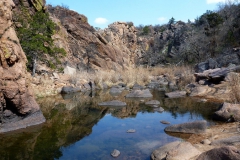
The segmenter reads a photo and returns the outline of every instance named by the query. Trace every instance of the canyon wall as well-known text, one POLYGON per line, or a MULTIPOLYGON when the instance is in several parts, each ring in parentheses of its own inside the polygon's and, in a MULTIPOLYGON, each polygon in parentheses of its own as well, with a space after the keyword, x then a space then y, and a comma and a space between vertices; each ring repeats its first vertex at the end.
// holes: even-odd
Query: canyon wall
POLYGON ((0 52, 0 133, 27 127, 33 125, 39 124, 45 122, 45 119, 42 114, 39 107, 34 98, 30 88, 28 87, 27 76, 28 78, 26 67, 27 60, 25 54, 22 49, 19 40, 13 27, 12 16, 12 9, 15 5, 12 0, 1 0, 0 3, 0 52))

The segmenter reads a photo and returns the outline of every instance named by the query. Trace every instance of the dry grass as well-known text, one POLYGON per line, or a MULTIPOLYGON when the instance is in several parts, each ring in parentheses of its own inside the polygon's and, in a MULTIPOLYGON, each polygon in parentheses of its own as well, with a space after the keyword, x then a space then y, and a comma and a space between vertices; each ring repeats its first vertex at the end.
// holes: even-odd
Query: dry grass
POLYGON ((229 90, 230 88, 229 100, 233 103, 240 103, 240 78, 238 73, 234 73, 230 75, 229 82, 229 90))
POLYGON ((170 82, 176 82, 176 77, 180 77, 179 80, 179 85, 184 86, 194 81, 193 73, 190 67, 173 67, 169 66, 167 67, 161 67, 145 68, 141 67, 128 69, 129 70, 119 71, 99 71, 95 73, 89 73, 82 71, 79 72, 75 75, 71 77, 70 83, 74 84, 76 85, 80 79, 84 79, 88 81, 90 80, 94 81, 97 86, 101 88, 103 82, 109 86, 110 87, 117 84, 121 82, 125 83, 130 88, 136 83, 140 85, 145 85, 149 83, 151 81, 152 77, 163 76, 170 82))

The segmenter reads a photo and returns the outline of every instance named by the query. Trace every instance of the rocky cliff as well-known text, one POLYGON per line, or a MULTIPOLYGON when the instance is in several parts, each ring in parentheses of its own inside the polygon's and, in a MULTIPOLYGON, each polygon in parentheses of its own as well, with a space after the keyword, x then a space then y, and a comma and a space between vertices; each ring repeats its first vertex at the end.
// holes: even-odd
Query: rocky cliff
POLYGON ((26 57, 22 49, 17 36, 14 29, 12 25, 12 9, 15 5, 12 0, 2 0, 0 3, 0 52, 0 133, 27 127, 27 126, 34 125, 44 122, 45 120, 40 110, 39 106, 36 102, 28 86, 28 82, 26 81, 27 75, 26 65, 27 61, 26 57))
POLYGON ((137 31, 134 26, 130 26, 124 22, 117 22, 112 24, 106 29, 102 31, 97 32, 93 27, 88 24, 87 19, 84 15, 79 14, 74 11, 69 10, 58 6, 56 7, 49 6, 48 9, 51 15, 53 21, 58 24, 59 30, 53 37, 55 41, 55 45, 63 48, 68 52, 68 56, 65 60, 65 65, 69 65, 77 68, 81 70, 84 69, 92 69, 96 70, 101 69, 110 69, 114 70, 127 68, 135 64, 135 57, 137 45, 137 38, 136 33, 137 31))

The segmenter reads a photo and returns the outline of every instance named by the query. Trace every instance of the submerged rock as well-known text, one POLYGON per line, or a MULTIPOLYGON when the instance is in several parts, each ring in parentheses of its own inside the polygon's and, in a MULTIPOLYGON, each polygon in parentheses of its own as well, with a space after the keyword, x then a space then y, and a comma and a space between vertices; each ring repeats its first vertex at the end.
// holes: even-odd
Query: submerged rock
POLYGON ((114 149, 111 154, 111 156, 115 158, 119 156, 120 155, 120 151, 115 149, 114 149))
POLYGON ((150 89, 147 89, 143 90, 134 90, 130 92, 130 93, 125 96, 128 98, 149 98, 153 96, 149 90, 150 89))
POLYGON ((153 151, 153 152, 151 155, 151 159, 154 160, 161 160, 165 159, 174 160, 188 160, 199 155, 201 152, 191 145, 192 144, 188 142, 184 142, 177 141, 170 143, 163 146, 153 151))
POLYGON ((169 126, 164 129, 164 131, 169 132, 187 133, 201 133, 205 132, 205 131, 207 127, 207 122, 204 120, 200 121, 198 121, 185 123, 173 125, 169 126))
POLYGON ((220 160, 239 160, 240 158, 240 150, 232 146, 224 146, 226 147, 215 148, 208 151, 202 153, 197 159, 198 160, 215 160, 213 159, 220 160))
POLYGON ((135 133, 137 131, 134 129, 130 129, 126 131, 128 132, 126 133, 135 133))
POLYGON ((126 104, 127 103, 116 100, 112 100, 114 101, 102 102, 97 104, 100 106, 126 106, 126 104))
POLYGON ((163 124, 170 124, 170 122, 162 120, 163 121, 159 121, 163 124))

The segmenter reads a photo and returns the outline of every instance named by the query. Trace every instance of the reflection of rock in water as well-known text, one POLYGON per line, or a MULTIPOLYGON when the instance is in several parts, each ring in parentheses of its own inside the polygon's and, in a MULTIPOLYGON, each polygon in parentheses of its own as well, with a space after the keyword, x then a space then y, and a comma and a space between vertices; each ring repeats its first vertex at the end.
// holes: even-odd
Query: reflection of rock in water
POLYGON ((47 121, 43 127, 39 129, 33 128, 29 128, 32 130, 25 131, 21 133, 13 133, 10 135, 1 135, 0 138, 1 143, 0 148, 0 159, 55 159, 61 157, 62 155, 60 148, 63 146, 67 146, 79 140, 88 135, 92 132, 92 127, 105 115, 107 111, 107 107, 97 107, 86 105, 89 102, 83 102, 78 100, 78 102, 75 101, 75 107, 70 110, 66 108, 66 103, 70 100, 64 100, 57 96, 56 99, 52 97, 46 98, 39 101, 42 107, 44 114, 47 118, 47 121))
POLYGON ((174 137, 180 138, 186 140, 190 138, 192 134, 188 133, 180 133, 168 132, 164 132, 167 134, 174 137))
POLYGON ((218 104, 209 102, 204 102, 206 103, 199 102, 195 99, 187 97, 186 98, 172 99, 164 99, 162 103, 161 101, 161 106, 167 111, 171 112, 173 117, 177 118, 178 115, 182 115, 188 113, 190 114, 190 119, 193 119, 193 117, 202 117, 206 119, 211 119, 212 115, 217 109, 219 106, 218 104))

